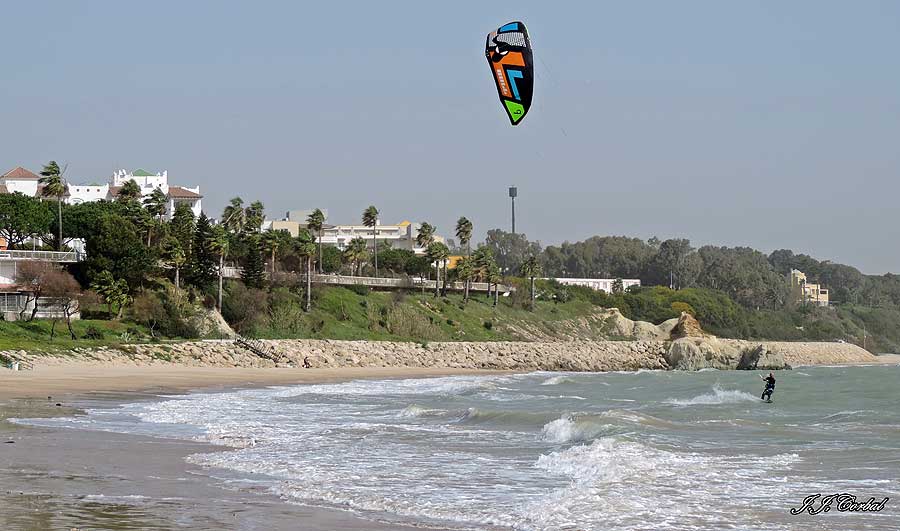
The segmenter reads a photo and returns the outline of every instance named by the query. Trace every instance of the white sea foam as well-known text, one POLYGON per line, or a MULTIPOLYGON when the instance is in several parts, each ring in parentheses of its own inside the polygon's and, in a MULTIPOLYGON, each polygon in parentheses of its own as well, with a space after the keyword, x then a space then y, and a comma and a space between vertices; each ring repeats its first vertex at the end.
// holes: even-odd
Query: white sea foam
POLYGON ((680 406, 709 405, 730 404, 745 402, 752 402, 759 401, 759 398, 745 391, 737 390, 727 390, 715 385, 710 393, 701 394, 688 399, 668 399, 664 403, 680 406))
MULTIPOLYGON (((812 483, 851 490, 855 482, 893 497, 897 491, 886 478, 864 473, 841 484, 842 470, 856 461, 829 464, 844 458, 837 453, 824 456, 809 451, 807 430, 834 443, 813 447, 827 451, 849 443, 854 448, 873 442, 889 449, 899 421, 872 406, 847 403, 847 391, 826 395, 831 404, 786 404, 764 423, 743 421, 727 407, 695 407, 758 401, 751 393, 715 386, 710 391, 707 377, 657 372, 634 379, 634 373, 585 375, 545 373, 511 376, 473 376, 404 380, 377 380, 186 395, 87 412, 87 417, 44 419, 34 423, 205 440, 231 447, 189 457, 193 464, 232 471, 228 480, 245 477, 293 501, 359 511, 408 524, 411 519, 429 527, 547 531, 590 529, 717 531, 723 529, 814 530, 816 523, 784 518, 785 500, 801 500, 812 483), (555 377, 578 379, 578 396, 561 394, 568 388, 537 387, 555 377), (858 432, 831 431, 857 421, 866 423, 866 439, 852 439, 858 432), (810 426, 810 407, 817 408, 812 422, 823 426, 810 426)), ((900 457, 883 448, 864 462, 882 472, 900 457)), ((849 376, 832 383, 850 390, 864 388, 849 376)), ((738 381, 731 372, 715 378, 727 382, 738 381)), ((867 459, 853 454, 845 459, 867 459)))
POLYGON ((575 415, 567 415, 543 425, 541 435, 541 439, 548 442, 557 443, 563 443, 585 441, 593 439, 603 433, 608 433, 615 427, 608 424, 601 423, 591 418, 580 418, 575 415))
POLYGON ((545 386, 550 385, 557 385, 571 383, 575 383, 575 379, 569 376, 563 375, 558 375, 549 378, 544 381, 540 384, 545 386))

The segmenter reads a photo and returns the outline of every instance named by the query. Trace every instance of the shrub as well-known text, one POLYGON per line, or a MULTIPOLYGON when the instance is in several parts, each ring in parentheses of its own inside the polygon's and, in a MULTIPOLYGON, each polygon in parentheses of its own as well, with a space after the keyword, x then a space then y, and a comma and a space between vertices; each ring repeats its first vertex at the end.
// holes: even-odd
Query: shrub
POLYGON ((101 340, 104 338, 104 334, 100 329, 93 325, 89 325, 85 330, 83 338, 93 340, 101 340))
POLYGON ((682 313, 687 313, 692 316, 696 316, 696 312, 693 307, 689 304, 681 301, 676 301, 671 304, 671 308, 680 315, 682 313))
POLYGON ((360 296, 367 296, 371 291, 369 287, 362 285, 355 284, 347 287, 347 289, 360 296))
POLYGON ((492 330, 493 326, 493 325, 492 321, 486 321, 483 323, 483 327, 487 330, 492 330))

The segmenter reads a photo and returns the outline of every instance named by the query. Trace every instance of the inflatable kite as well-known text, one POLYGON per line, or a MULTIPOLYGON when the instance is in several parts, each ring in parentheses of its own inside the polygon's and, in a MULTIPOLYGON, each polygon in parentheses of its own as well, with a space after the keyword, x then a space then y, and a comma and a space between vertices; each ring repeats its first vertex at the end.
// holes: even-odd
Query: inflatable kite
POLYGON ((518 21, 506 24, 487 35, 485 54, 490 65, 499 96, 512 125, 518 125, 527 113, 531 105, 533 92, 533 56, 530 40, 524 24, 518 21))

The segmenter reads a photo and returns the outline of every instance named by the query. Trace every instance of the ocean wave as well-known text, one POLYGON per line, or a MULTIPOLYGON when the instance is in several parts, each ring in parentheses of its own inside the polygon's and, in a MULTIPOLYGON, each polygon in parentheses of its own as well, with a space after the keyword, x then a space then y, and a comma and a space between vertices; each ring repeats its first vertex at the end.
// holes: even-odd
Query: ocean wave
POLYGON ((547 386, 548 385, 557 385, 571 383, 575 383, 576 381, 575 379, 569 376, 563 375, 559 375, 548 378, 539 385, 547 386))
POLYGON ((733 404, 744 402, 753 402, 761 400, 756 396, 745 391, 721 389, 718 384, 713 387, 712 393, 707 393, 696 396, 689 399, 668 399, 663 403, 679 406, 708 405, 733 404))
POLYGON ((407 407, 397 414, 398 417, 403 418, 432 417, 445 415, 450 413, 444 410, 424 408, 414 404, 407 407))
POLYGON ((544 425, 541 432, 541 439, 548 442, 557 443, 564 443, 586 441, 594 439, 603 434, 607 435, 617 430, 615 426, 597 421, 596 419, 581 417, 574 415, 565 415, 544 425))

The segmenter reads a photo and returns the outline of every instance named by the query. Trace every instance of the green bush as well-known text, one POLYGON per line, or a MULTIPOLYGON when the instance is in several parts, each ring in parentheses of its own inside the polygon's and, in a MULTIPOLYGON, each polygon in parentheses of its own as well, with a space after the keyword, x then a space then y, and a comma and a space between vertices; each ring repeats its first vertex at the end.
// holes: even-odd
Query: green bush
POLYGON ((358 295, 362 296, 366 296, 370 293, 371 289, 367 286, 355 284, 347 287, 347 289, 358 295))
POLYGON ((103 332, 100 329, 93 325, 89 325, 85 330, 83 336, 85 339, 96 340, 102 340, 105 336, 103 332))

